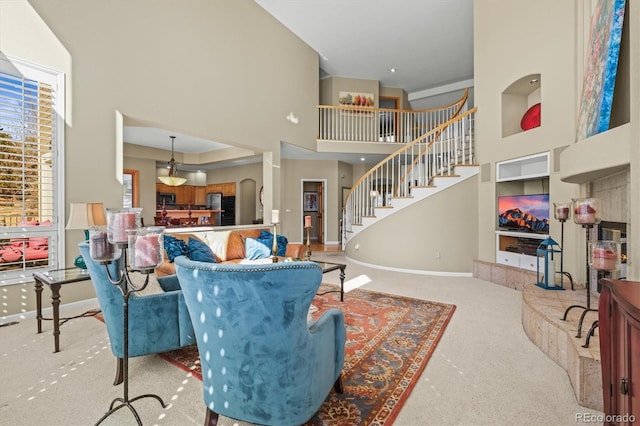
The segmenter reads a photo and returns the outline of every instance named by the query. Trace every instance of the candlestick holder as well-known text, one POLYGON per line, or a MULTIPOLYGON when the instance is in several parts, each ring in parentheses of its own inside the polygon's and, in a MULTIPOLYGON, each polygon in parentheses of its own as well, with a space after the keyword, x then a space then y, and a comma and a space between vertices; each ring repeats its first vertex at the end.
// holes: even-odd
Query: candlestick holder
MULTIPOLYGON (((556 220, 560 221, 561 225, 561 238, 560 247, 564 252, 564 224, 571 216, 571 202, 554 202, 554 216, 556 220)), ((565 275, 569 280, 571 285, 571 289, 574 290, 574 283, 572 277, 570 273, 564 270, 563 264, 564 254, 561 259, 560 272, 561 276, 561 280, 563 280, 565 275)))
POLYGON ((277 237, 277 223, 273 223, 273 241, 272 251, 273 253, 272 260, 273 264, 278 262, 278 258, 277 254, 278 250, 277 237))
POLYGON ((161 219, 161 224, 162 226, 166 226, 168 225, 167 214, 166 203, 164 199, 163 201, 161 213, 162 221, 161 219))
POLYGON ((591 309, 591 302, 590 274, 589 267, 589 249, 590 231, 596 223, 601 222, 598 215, 599 207, 599 200, 595 198, 580 198, 573 200, 574 222, 582 226, 585 230, 585 271, 586 275, 585 279, 586 295, 586 306, 580 305, 571 305, 566 309, 562 320, 566 320, 569 311, 575 308, 584 309, 579 320, 576 338, 581 338, 582 326, 585 317, 588 312, 597 312, 597 309, 591 309))
POLYGON ((307 226, 306 228, 305 226, 306 236, 306 245, 305 243, 306 248, 305 255, 305 259, 303 260, 310 260, 311 254, 310 232, 311 227, 307 226))
MULTIPOLYGON (((145 231, 141 234, 135 229, 129 231, 128 242, 115 243, 111 249, 104 251, 100 251, 102 241, 96 240, 96 246, 92 254, 92 258, 105 267, 109 282, 119 290, 123 298, 123 356, 122 361, 123 383, 123 396, 115 398, 111 403, 107 412, 97 421, 96 426, 121 408, 126 407, 131 411, 137 422, 141 426, 142 422, 136 410, 132 404, 136 401, 146 398, 156 399, 164 409, 168 406, 159 395, 151 394, 145 394, 130 398, 129 393, 128 368, 129 350, 129 299, 132 294, 144 290, 149 283, 149 276, 163 260, 162 234, 153 234, 157 239, 157 243, 147 244, 149 239, 145 231), (135 264, 129 265, 127 253, 131 243, 137 254, 131 257, 135 260, 153 259, 150 263, 136 268, 135 264), (128 269, 137 270, 146 275, 144 283, 140 286, 133 283, 129 275, 128 269), (116 262, 115 274, 113 276, 108 265, 112 262, 116 262), (138 236, 143 235, 144 244, 138 244, 138 236), (148 249, 145 256, 140 257, 140 253, 148 249), (122 253, 119 257, 114 259, 114 253, 122 253), (95 258, 93 253, 98 254, 95 258)), ((160 229, 155 226, 155 230, 160 229)))

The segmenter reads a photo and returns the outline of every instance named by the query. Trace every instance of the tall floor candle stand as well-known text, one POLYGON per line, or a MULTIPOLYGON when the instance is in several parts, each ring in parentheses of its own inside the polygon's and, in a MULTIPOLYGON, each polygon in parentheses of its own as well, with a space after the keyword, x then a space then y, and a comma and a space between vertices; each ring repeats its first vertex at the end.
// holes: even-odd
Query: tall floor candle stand
POLYGON ((123 297, 123 375, 123 397, 115 398, 111 403, 109 411, 100 418, 95 425, 97 426, 112 414, 121 408, 126 407, 133 413, 138 425, 142 426, 141 420, 132 403, 143 398, 152 398, 158 400, 163 408, 167 408, 167 404, 158 396, 154 394, 145 394, 131 398, 129 397, 128 376, 128 348, 129 344, 128 335, 129 323, 128 319, 129 307, 128 302, 129 298, 133 293, 141 291, 145 289, 149 282, 149 274, 153 272, 154 268, 142 269, 138 269, 141 273, 146 274, 145 283, 140 287, 136 286, 130 279, 127 269, 127 243, 116 243, 116 247, 122 249, 121 261, 115 260, 121 268, 117 268, 117 274, 116 279, 112 277, 108 267, 108 262, 101 262, 105 267, 110 282, 119 289, 123 297))
POLYGON ((305 226, 306 236, 306 245, 305 256, 305 260, 310 260, 311 255, 312 253, 311 249, 310 236, 310 226, 305 226))
POLYGON ((277 223, 273 223, 273 244, 272 248, 273 254, 272 260, 273 264, 278 262, 277 251, 278 253, 277 234, 277 223))
MULTIPOLYGON (((564 270, 563 266, 563 262, 564 256, 562 256, 561 259, 560 273, 561 275, 566 276, 567 276, 570 281, 571 286, 571 290, 574 290, 574 283, 572 277, 570 273, 564 270)), ((560 247, 561 245, 562 250, 564 250, 564 224, 566 221, 566 219, 558 219, 561 223, 561 242, 560 247)), ((564 278, 561 276, 561 280, 562 279, 564 278)))
POLYGON ((584 310, 580 317, 578 324, 578 328, 576 338, 580 338, 582 330, 582 324, 587 313, 597 311, 597 309, 591 309, 591 298, 589 266, 589 244, 590 230, 593 226, 593 224, 581 224, 586 231, 586 240, 585 244, 586 248, 585 254, 586 274, 585 287, 586 285, 586 306, 578 305, 572 305, 567 308, 562 319, 562 320, 566 320, 568 314, 571 309, 576 308, 580 308, 584 310))

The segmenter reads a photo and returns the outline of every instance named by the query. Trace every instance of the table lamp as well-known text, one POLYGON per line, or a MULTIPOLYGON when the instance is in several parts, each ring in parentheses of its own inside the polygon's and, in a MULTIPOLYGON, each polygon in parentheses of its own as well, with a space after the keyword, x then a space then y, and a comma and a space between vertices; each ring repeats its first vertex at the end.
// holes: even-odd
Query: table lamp
MULTIPOLYGON (((105 216, 103 203, 70 203, 70 214, 68 222, 66 226, 66 230, 84 230, 85 234, 85 240, 89 240, 89 228, 96 226, 102 226, 106 225, 106 216, 105 216)), ((75 266, 82 269, 86 269, 86 265, 81 255, 78 255, 73 262, 75 266)))

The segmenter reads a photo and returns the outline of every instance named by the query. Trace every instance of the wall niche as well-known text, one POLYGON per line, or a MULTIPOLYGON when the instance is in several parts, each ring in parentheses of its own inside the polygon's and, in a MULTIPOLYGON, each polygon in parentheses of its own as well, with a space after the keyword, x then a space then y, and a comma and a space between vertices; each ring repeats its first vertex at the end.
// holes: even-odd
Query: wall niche
POLYGON ((502 138, 506 137, 529 130, 536 128, 541 124, 541 74, 529 74, 515 81, 504 90, 501 95, 502 105, 501 117, 502 121, 502 138))

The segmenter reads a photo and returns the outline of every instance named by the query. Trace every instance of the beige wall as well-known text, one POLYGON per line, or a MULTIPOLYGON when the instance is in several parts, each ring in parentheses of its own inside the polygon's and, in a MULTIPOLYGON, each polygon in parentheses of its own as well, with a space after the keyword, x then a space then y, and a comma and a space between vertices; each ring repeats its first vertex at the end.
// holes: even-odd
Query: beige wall
POLYGON ((347 256, 354 260, 389 268, 450 273, 469 273, 472 269, 472 262, 476 256, 477 232, 474 218, 477 214, 478 196, 478 178, 475 176, 401 210, 389 217, 378 221, 365 231, 357 234, 348 242, 347 256), (384 235, 384 244, 380 244, 380 235, 384 235))
MULTIPOLYGON (((590 194, 592 181, 617 173, 630 166, 629 193, 630 218, 640 217, 640 150, 637 137, 640 124, 640 90, 639 43, 640 16, 637 3, 627 2, 630 23, 625 29, 631 36, 628 58, 623 54, 622 63, 630 68, 620 73, 621 83, 616 82, 620 88, 631 87, 630 97, 617 97, 628 106, 614 109, 613 126, 628 118, 628 123, 583 141, 575 142, 576 121, 579 109, 584 66, 587 56, 591 9, 595 2, 561 2, 543 0, 533 9, 526 1, 476 0, 474 4, 474 60, 475 104, 479 109, 476 116, 477 156, 479 165, 490 165, 491 175, 481 177, 479 182, 478 257, 486 261, 495 261, 495 236, 496 199, 495 162, 547 151, 551 152, 549 191, 551 201, 568 201, 572 198, 590 194), (541 82, 542 126, 506 137, 501 137, 501 92, 520 77, 540 72, 541 82)), ((584 230, 569 222, 565 227, 565 242, 564 253, 565 267, 579 282, 584 282, 584 230)), ((632 223, 628 231, 629 249, 640 240, 639 225, 632 223)), ((551 219, 551 236, 559 242, 560 222, 551 219)), ((640 268, 631 268, 630 277, 640 278, 640 268)), ((630 255, 630 263, 640 263, 638 252, 630 255)))
MULTIPOLYGON (((147 121, 178 132, 247 148, 279 152, 281 140, 311 149, 316 146, 319 62, 316 53, 255 3, 250 0, 205 2, 193 0, 178 2, 167 0, 133 2, 122 0, 98 3, 81 0, 0 1, 0 52, 62 71, 67 75, 66 95, 67 109, 65 136, 65 204, 95 199, 97 193, 106 207, 122 206, 122 188, 118 180, 122 169, 122 136, 116 126, 116 116, 147 121), (295 126, 284 118, 290 111, 301 119, 295 126)), ((66 236, 66 264, 71 264, 82 236, 79 232, 68 232, 66 236)), ((86 298, 71 287, 64 293, 64 303, 86 298)), ((276 168, 274 181, 279 183, 279 172, 276 168)))

